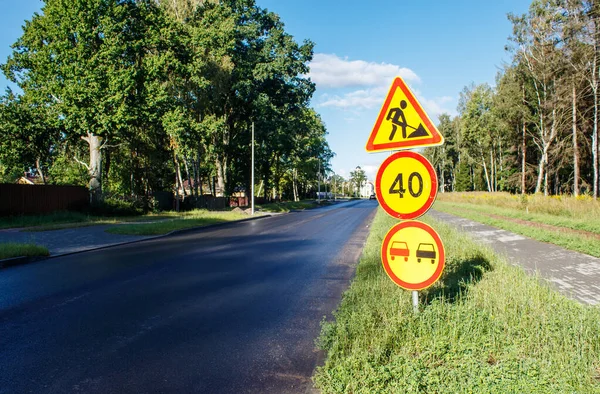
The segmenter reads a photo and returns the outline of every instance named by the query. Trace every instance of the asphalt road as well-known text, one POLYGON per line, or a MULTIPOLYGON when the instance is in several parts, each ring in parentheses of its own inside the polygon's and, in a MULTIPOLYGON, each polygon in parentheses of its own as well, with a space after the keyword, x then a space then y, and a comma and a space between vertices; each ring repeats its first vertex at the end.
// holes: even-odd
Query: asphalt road
POLYGON ((234 393, 302 393, 312 389, 310 376, 321 355, 313 344, 320 330, 320 321, 334 309, 352 276, 377 205, 376 201, 357 201, 323 208, 201 230, 175 236, 55 258, 41 262, 0 271, 0 393, 165 393, 169 392, 234 393))

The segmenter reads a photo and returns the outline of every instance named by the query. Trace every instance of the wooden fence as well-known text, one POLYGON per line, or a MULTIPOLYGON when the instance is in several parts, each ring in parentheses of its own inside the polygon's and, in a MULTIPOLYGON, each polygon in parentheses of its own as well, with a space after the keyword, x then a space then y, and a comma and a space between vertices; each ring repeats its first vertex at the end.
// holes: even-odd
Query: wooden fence
POLYGON ((89 206, 89 192, 85 187, 75 186, 39 185, 0 184, 0 216, 47 213, 64 210, 83 210, 89 206))

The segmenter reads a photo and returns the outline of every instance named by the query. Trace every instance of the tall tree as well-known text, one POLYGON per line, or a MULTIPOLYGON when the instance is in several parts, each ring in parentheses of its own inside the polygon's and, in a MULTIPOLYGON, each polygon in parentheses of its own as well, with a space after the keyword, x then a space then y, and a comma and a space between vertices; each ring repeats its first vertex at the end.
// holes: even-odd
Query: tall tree
POLYGON ((149 103, 138 98, 143 90, 145 71, 143 67, 144 58, 149 52, 148 43, 160 29, 153 25, 161 20, 153 1, 115 0, 47 0, 42 8, 42 14, 37 14, 25 25, 23 34, 13 46, 13 52, 4 68, 5 73, 40 107, 51 106, 59 113, 67 140, 82 139, 89 147, 89 164, 85 164, 89 171, 91 193, 96 197, 101 190, 102 168, 102 151, 107 143, 119 143, 130 129, 140 111, 136 105, 149 103))

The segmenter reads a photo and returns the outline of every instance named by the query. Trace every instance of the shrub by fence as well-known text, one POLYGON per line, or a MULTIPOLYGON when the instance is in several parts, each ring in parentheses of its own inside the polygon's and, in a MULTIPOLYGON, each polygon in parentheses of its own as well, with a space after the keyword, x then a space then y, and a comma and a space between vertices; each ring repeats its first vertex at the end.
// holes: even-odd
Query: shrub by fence
POLYGON ((225 197, 221 197, 205 196, 193 197, 189 196, 180 202, 180 210, 202 209, 215 210, 228 208, 229 204, 229 199, 225 197))
POLYGON ((83 210, 89 207, 89 192, 85 187, 77 186, 37 185, 0 184, 0 216, 31 214, 40 214, 63 210, 71 210, 78 211, 83 210))
MULTIPOLYGON (((246 207, 250 206, 249 198, 247 197, 231 197, 229 200, 229 206, 232 207, 246 207)), ((265 204, 267 202, 265 198, 263 197, 255 197, 255 205, 265 204)))

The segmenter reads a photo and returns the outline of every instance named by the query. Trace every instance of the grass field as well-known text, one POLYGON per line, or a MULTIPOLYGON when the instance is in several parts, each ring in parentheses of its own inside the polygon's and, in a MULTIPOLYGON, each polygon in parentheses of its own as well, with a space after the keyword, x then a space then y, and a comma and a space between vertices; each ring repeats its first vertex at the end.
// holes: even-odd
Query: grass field
POLYGON ((584 195, 577 197, 573 197, 568 195, 564 196, 520 195, 503 192, 490 193, 484 192, 459 192, 455 193, 438 193, 437 197, 439 201, 461 203, 466 203, 474 205, 491 206, 501 208, 507 208, 522 211, 527 214, 545 214, 554 217, 560 217, 580 219, 585 218, 598 221, 600 218, 600 203, 592 198, 584 195))
POLYGON ((537 279, 526 274, 521 269, 510 266, 488 249, 473 242, 449 227, 425 218, 439 233, 445 245, 448 263, 440 281, 421 293, 421 312, 415 316, 412 309, 410 292, 398 288, 384 273, 380 259, 380 246, 385 233, 396 221, 380 211, 376 217, 354 280, 335 314, 335 321, 324 323, 319 343, 327 352, 326 364, 316 370, 314 380, 318 388, 327 393, 599 393, 600 387, 600 308, 585 306, 562 296, 537 279))
POLYGON ((434 209, 470 219, 520 234, 541 241, 555 244, 566 248, 595 256, 600 258, 600 203, 588 197, 546 197, 539 195, 529 196, 511 195, 507 193, 443 193, 438 195, 434 209))
POLYGON ((189 212, 173 213, 166 215, 172 217, 165 220, 165 216, 161 216, 159 221, 148 223, 143 223, 121 224, 106 230, 108 232, 114 234, 139 235, 159 235, 168 233, 172 231, 213 224, 250 218, 247 214, 228 211, 210 211, 197 209, 189 212))
POLYGON ((33 244, 11 243, 0 243, 0 260, 3 259, 15 257, 26 256, 32 257, 37 256, 48 256, 49 252, 47 248, 33 244))

